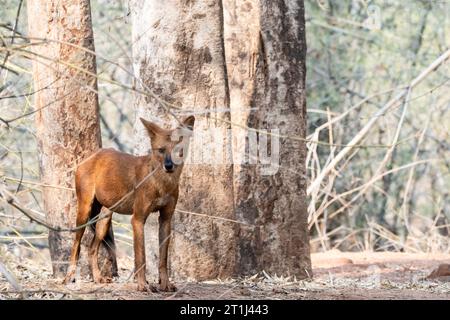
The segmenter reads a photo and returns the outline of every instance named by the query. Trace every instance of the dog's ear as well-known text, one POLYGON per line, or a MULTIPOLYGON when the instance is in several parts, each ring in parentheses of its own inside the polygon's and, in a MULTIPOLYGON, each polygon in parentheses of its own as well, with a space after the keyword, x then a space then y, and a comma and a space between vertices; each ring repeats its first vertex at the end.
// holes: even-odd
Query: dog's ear
POLYGON ((141 121, 148 132, 150 138, 154 138, 157 135, 162 135, 164 134, 164 130, 156 124, 147 120, 140 118, 141 121))
POLYGON ((183 126, 187 127, 188 129, 192 131, 194 127, 195 119, 195 117, 193 116, 189 116, 182 121, 183 126))

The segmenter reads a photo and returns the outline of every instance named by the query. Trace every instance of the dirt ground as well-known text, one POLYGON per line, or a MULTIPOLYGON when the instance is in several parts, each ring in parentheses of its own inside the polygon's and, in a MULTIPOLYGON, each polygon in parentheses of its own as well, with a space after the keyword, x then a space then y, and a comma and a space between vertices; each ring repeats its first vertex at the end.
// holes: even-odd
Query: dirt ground
POLYGON ((333 252, 312 254, 314 281, 295 281, 295 279, 282 278, 264 273, 241 279, 234 279, 199 282, 176 283, 179 290, 175 293, 140 293, 135 291, 136 284, 128 279, 131 270, 124 267, 130 267, 130 261, 119 261, 120 268, 120 277, 110 284, 94 284, 87 279, 82 279, 67 286, 60 284, 62 279, 52 279, 49 267, 38 267, 24 261, 13 270, 22 289, 22 294, 17 293, 5 279, 0 277, 0 299, 22 298, 37 299, 313 299, 450 299, 450 276, 431 280, 424 279, 441 264, 450 263, 450 255, 438 254, 380 253, 365 252, 355 253, 333 252))

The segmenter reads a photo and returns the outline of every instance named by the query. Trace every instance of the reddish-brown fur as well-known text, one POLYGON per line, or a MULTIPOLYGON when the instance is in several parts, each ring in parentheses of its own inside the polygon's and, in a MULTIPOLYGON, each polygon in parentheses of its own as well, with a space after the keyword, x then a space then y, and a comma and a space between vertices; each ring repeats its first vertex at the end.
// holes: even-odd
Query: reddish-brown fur
MULTIPOLYGON (((144 156, 135 156, 117 151, 113 149, 101 149, 89 157, 78 166, 75 179, 78 208, 76 226, 85 224, 100 212, 101 208, 105 207, 115 212, 122 214, 132 215, 131 222, 133 228, 135 261, 135 275, 138 285, 138 290, 144 291, 157 289, 148 285, 146 281, 145 267, 144 225, 149 213, 159 211, 159 265, 160 291, 174 291, 175 287, 169 282, 167 267, 168 249, 171 232, 171 221, 178 198, 179 180, 183 165, 175 165, 172 172, 166 172, 165 161, 179 141, 172 141, 171 136, 174 130, 166 130, 141 118, 151 138, 152 151, 150 155, 144 156)), ((95 235, 89 250, 89 258, 94 281, 99 283, 108 282, 112 279, 102 277, 98 264, 98 251, 101 243, 107 235, 111 222, 112 214, 96 223, 95 235)), ((80 228, 76 233, 65 283, 73 281, 80 250, 80 244, 85 228, 80 228)), ((195 119, 191 115, 183 121, 183 126, 192 130, 195 119)), ((115 258, 115 253, 112 249, 112 254, 115 258)))

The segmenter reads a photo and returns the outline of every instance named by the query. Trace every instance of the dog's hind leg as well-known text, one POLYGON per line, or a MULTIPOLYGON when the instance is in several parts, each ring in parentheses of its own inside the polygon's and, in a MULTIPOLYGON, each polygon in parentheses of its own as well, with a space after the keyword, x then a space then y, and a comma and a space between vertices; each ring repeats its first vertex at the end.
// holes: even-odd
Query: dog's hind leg
POLYGON ((95 198, 94 183, 91 178, 81 180, 80 170, 77 170, 75 177, 75 182, 77 201, 77 212, 76 225, 78 229, 75 232, 75 239, 72 247, 67 274, 63 282, 66 284, 75 280, 76 269, 79 258, 81 242, 86 226, 85 226, 94 212, 95 208, 95 204, 94 202, 95 198))
POLYGON ((87 223, 91 214, 92 208, 92 201, 83 200, 78 202, 78 210, 77 215, 76 226, 81 228, 76 230, 75 239, 72 247, 68 270, 65 278, 63 283, 67 284, 67 283, 75 281, 75 274, 80 252, 81 241, 86 227, 82 225, 87 223))
MULTIPOLYGON (((118 274, 118 269, 116 251, 112 223, 110 223, 109 227, 105 236, 102 243, 105 248, 106 248, 110 256, 111 265, 112 269, 112 276, 117 278, 118 274)), ((105 208, 102 209, 102 213, 103 215, 103 210, 109 210, 105 208)), ((112 216, 112 212, 110 211, 110 212, 112 216)))
POLYGON ((112 214, 110 211, 106 217, 100 219, 96 224, 95 231, 95 235, 92 241, 89 251, 89 257, 92 273, 93 278, 95 283, 106 283, 111 282, 111 278, 107 277, 103 277, 99 268, 98 261, 98 255, 100 244, 102 243, 110 228, 112 217, 111 219, 112 214))

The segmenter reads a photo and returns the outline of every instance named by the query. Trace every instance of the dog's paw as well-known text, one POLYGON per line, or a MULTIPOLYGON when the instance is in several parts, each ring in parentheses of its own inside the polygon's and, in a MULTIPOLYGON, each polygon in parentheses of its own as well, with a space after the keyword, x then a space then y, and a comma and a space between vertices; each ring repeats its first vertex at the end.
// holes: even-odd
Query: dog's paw
POLYGON ((99 276, 98 277, 94 277, 94 282, 99 284, 103 284, 110 283, 112 282, 112 278, 109 277, 99 276))
POLYGON ((156 285, 145 283, 138 283, 137 288, 138 291, 145 292, 151 292, 155 293, 158 292, 158 289, 156 285))
POLYGON ((73 283, 75 282, 75 278, 74 274, 67 274, 65 278, 63 279, 62 284, 65 285, 70 284, 68 283, 73 283))
POLYGON ((173 284, 169 282, 165 282, 167 283, 161 283, 159 289, 160 291, 169 292, 176 292, 177 290, 176 286, 173 284))

